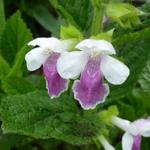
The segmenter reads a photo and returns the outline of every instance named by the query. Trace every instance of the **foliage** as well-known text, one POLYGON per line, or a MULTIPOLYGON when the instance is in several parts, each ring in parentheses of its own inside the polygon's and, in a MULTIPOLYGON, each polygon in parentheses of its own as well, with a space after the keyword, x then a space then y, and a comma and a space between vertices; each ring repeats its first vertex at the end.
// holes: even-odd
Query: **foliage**
MULTIPOLYGON (((0 118, 1 122, 0 137, 0 149, 5 150, 23 150, 27 149, 32 150, 57 150, 61 148, 67 150, 75 150, 77 149, 88 150, 86 149, 95 150, 101 149, 100 143, 97 141, 97 137, 103 133, 106 137, 110 137, 110 141, 116 149, 121 150, 121 138, 122 133, 118 129, 113 127, 111 123, 111 116, 118 115, 131 121, 143 117, 148 117, 150 113, 150 55, 149 51, 150 43, 150 20, 149 16, 150 10, 150 4, 148 1, 139 7, 138 15, 134 13, 119 17, 121 21, 114 17, 111 3, 105 0, 49 0, 43 1, 39 0, 25 1, 7 1, 0 0, 0 118), (117 51, 117 58, 124 62, 130 69, 130 75, 127 81, 123 85, 115 86, 111 85, 110 94, 105 103, 97 106, 95 110, 82 110, 73 96, 72 92, 69 90, 59 97, 54 99, 50 99, 45 89, 45 79, 41 73, 41 69, 35 72, 29 73, 26 69, 24 58, 25 55, 31 48, 26 45, 33 37, 42 36, 49 36, 51 35, 65 39, 72 38, 80 41, 84 38, 104 39, 112 42, 117 51), (103 23, 103 32, 95 29, 93 34, 93 29, 103 18, 95 13, 101 11, 104 16, 108 15, 108 9, 112 12, 108 18, 103 23), (141 22, 136 27, 131 25, 131 18, 135 18, 141 22), (146 12, 139 17, 140 11, 146 12), (94 22, 97 17, 99 18, 98 22, 94 22), (126 28, 129 24, 130 28, 126 28)), ((143 150, 149 149, 150 145, 149 139, 144 139, 142 143, 143 150)), ((131 10, 138 10, 136 7, 126 3, 125 6, 131 10)), ((112 6, 116 8, 115 13, 122 10, 115 5, 112 6)), ((119 5, 123 2, 120 0, 119 5)))

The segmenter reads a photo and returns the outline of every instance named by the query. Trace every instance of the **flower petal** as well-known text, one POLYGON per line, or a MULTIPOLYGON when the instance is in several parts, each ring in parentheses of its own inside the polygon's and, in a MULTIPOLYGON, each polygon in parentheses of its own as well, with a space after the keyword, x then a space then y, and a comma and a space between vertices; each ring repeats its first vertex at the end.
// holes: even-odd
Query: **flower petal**
POLYGON ((139 134, 139 130, 134 124, 127 120, 114 116, 112 118, 112 123, 126 132, 130 133, 130 134, 135 136, 139 134))
POLYGON ((59 55, 58 53, 52 53, 50 56, 43 65, 43 69, 47 85, 48 92, 51 97, 51 98, 58 97, 60 94, 68 89, 68 81, 60 77, 60 76, 57 71, 56 65, 59 55))
POLYGON ((84 70, 81 75, 80 81, 78 80, 75 81, 73 87, 74 96, 76 100, 78 100, 82 107, 82 108, 87 109, 93 109, 95 108, 97 104, 102 103, 106 100, 105 99, 109 93, 109 87, 107 84, 103 84, 99 66, 100 66, 100 59, 92 59, 90 58, 87 63, 84 69, 84 70))
POLYGON ((113 116, 112 119, 112 123, 123 130, 127 132, 131 131, 130 130, 131 122, 127 120, 119 118, 120 117, 113 116))
POLYGON ((30 51, 25 55, 25 59, 27 64, 27 67, 29 71, 33 71, 41 67, 41 66, 45 61, 47 59, 48 55, 45 55, 45 54, 42 48, 35 48, 30 51))
POLYGON ((68 39, 70 40, 60 40, 56 38, 52 37, 50 38, 37 38, 28 43, 28 45, 34 46, 38 46, 44 48, 44 49, 48 49, 50 51, 61 53, 61 52, 68 51, 72 48, 76 41, 74 40, 68 39))
POLYGON ((97 40, 91 39, 87 39, 82 41, 76 45, 76 48, 84 51, 93 51, 93 50, 99 53, 106 54, 114 54, 116 53, 114 48, 111 43, 108 42, 104 40, 97 40))
POLYGON ((132 150, 134 140, 133 142, 133 136, 126 132, 123 136, 122 139, 122 149, 125 150, 132 150))
POLYGON ((105 150, 115 150, 115 148, 110 144, 109 143, 105 138, 105 137, 101 135, 99 138, 99 139, 105 150))
POLYGON ((62 78, 67 79, 73 79, 79 76, 85 65, 87 61, 88 57, 88 55, 84 52, 79 51, 75 51, 73 52, 65 52, 61 54, 58 60, 57 64, 57 68, 58 72, 62 78))
POLYGON ((146 137, 150 137, 150 120, 148 119, 140 119, 135 121, 134 120, 133 125, 135 125, 138 130, 138 134, 143 136, 146 137))
POLYGON ((128 67, 121 62, 114 58, 110 56, 106 55, 104 56, 102 56, 102 60, 101 65, 102 72, 105 78, 111 83, 115 85, 118 85, 124 83, 122 82, 126 82, 125 81, 129 75, 129 71, 128 67))
POLYGON ((53 50, 53 48, 54 50, 56 46, 60 44, 60 40, 56 38, 53 37, 49 38, 44 38, 40 37, 42 38, 37 38, 28 43, 28 45, 34 46, 38 46, 44 48, 45 50, 45 48, 53 50))
POLYGON ((141 136, 135 136, 134 138, 134 142, 132 148, 132 150, 141 150, 141 140, 142 140, 141 136))

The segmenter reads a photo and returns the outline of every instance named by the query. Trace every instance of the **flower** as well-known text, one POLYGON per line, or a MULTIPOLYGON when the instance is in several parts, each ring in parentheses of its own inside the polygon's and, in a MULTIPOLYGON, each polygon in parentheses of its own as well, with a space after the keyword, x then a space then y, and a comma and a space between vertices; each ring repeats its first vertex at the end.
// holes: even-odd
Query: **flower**
POLYGON ((115 150, 115 148, 111 145, 109 143, 103 135, 102 134, 99 138, 100 143, 101 143, 105 150, 115 150))
POLYGON ((141 136, 148 137, 150 137, 150 119, 139 119, 133 122, 127 121, 129 120, 122 119, 118 117, 114 117, 113 115, 112 119, 112 123, 118 127, 125 131, 125 133, 122 138, 122 146, 123 150, 140 150, 141 144, 141 136))
POLYGON ((78 100, 81 105, 84 109, 91 109, 95 108, 97 104, 104 102, 109 93, 109 85, 103 82, 104 77, 111 83, 117 85, 122 84, 127 78, 129 74, 129 70, 127 66, 126 66, 121 62, 114 58, 108 55, 114 54, 116 53, 114 48, 111 43, 108 42, 104 40, 85 39, 76 45, 76 48, 80 50, 81 51, 66 52, 62 53, 58 60, 57 64, 57 68, 59 75, 65 79, 72 79, 76 78, 81 74, 80 80, 77 80, 74 82, 73 89, 75 99, 78 100))
POLYGON ((51 98, 59 96, 62 92, 67 90, 68 85, 68 81, 65 79, 64 79, 58 74, 56 66, 57 61, 61 53, 68 50, 72 47, 73 43, 73 41, 71 40, 60 40, 56 38, 52 37, 50 38, 37 38, 28 43, 28 45, 35 46, 39 46, 34 48, 25 55, 25 59, 27 64, 27 67, 29 71, 33 71, 39 68, 43 65, 43 71, 45 76, 48 92, 51 97, 51 98))

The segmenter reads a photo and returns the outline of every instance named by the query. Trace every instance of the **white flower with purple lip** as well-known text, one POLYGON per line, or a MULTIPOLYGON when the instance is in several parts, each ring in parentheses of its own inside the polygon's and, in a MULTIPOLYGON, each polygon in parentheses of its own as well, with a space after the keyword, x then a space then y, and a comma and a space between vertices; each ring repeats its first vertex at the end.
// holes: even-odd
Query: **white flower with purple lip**
POLYGON ((68 86, 68 81, 65 79, 64 79, 58 74, 56 66, 58 58, 62 52, 67 51, 71 48, 72 48, 73 42, 74 44, 73 40, 61 40, 51 37, 53 38, 37 38, 28 43, 28 45, 35 46, 39 46, 35 48, 34 48, 26 54, 25 58, 27 65, 28 70, 31 71, 35 71, 35 70, 40 68, 43 64, 43 71, 45 76, 48 92, 51 97, 51 98, 59 96, 62 92, 66 91, 68 86))
POLYGON ((122 138, 122 146, 123 150, 140 150, 141 148, 141 139, 142 135, 144 137, 150 137, 150 119, 139 119, 133 122, 127 121, 129 120, 122 119, 118 117, 112 117, 112 123, 118 127, 125 131, 125 133, 122 138))
POLYGON ((104 102, 109 93, 109 88, 108 84, 104 83, 104 77, 111 83, 117 85, 122 84, 127 78, 129 74, 129 70, 128 67, 121 62, 114 58, 108 55, 116 54, 115 50, 111 43, 107 42, 108 41, 102 40, 87 39, 82 41, 76 45, 76 49, 81 50, 79 51, 69 52, 65 52, 61 54, 60 58, 58 59, 57 66, 58 73, 65 79, 74 79, 78 77, 81 74, 80 80, 77 80, 74 82, 73 89, 75 99, 78 100, 81 105, 84 109, 93 109, 98 104, 104 102))

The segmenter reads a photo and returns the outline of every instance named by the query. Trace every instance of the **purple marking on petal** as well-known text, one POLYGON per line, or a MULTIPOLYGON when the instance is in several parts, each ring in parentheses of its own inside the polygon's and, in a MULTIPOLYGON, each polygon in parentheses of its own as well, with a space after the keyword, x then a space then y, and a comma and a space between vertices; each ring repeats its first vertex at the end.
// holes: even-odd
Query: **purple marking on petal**
POLYGON ((58 59, 60 54, 56 53, 52 53, 48 58, 46 61, 43 65, 43 71, 45 76, 48 92, 51 97, 52 98, 57 97, 63 92, 67 90, 68 85, 68 81, 65 79, 64 79, 58 74, 56 66, 57 62, 58 59))
POLYGON ((140 150, 141 148, 141 136, 137 135, 139 136, 135 136, 134 138, 134 142, 133 145, 132 150, 140 150))
POLYGON ((149 125, 150 127, 150 119, 139 119, 133 122, 133 124, 137 127, 142 128, 147 125, 149 125))
POLYGON ((150 137, 150 119, 149 118, 147 119, 139 119, 133 122, 132 125, 133 123, 134 127, 135 125, 138 130, 138 134, 143 136, 146 137, 150 137))
POLYGON ((75 81, 75 82, 73 86, 73 90, 75 99, 78 100, 81 105, 84 109, 93 109, 95 108, 97 104, 104 102, 109 92, 109 87, 108 85, 103 83, 103 78, 100 69, 100 57, 95 57, 97 58, 89 58, 89 59, 85 67, 83 72, 82 72, 80 80, 75 81))

